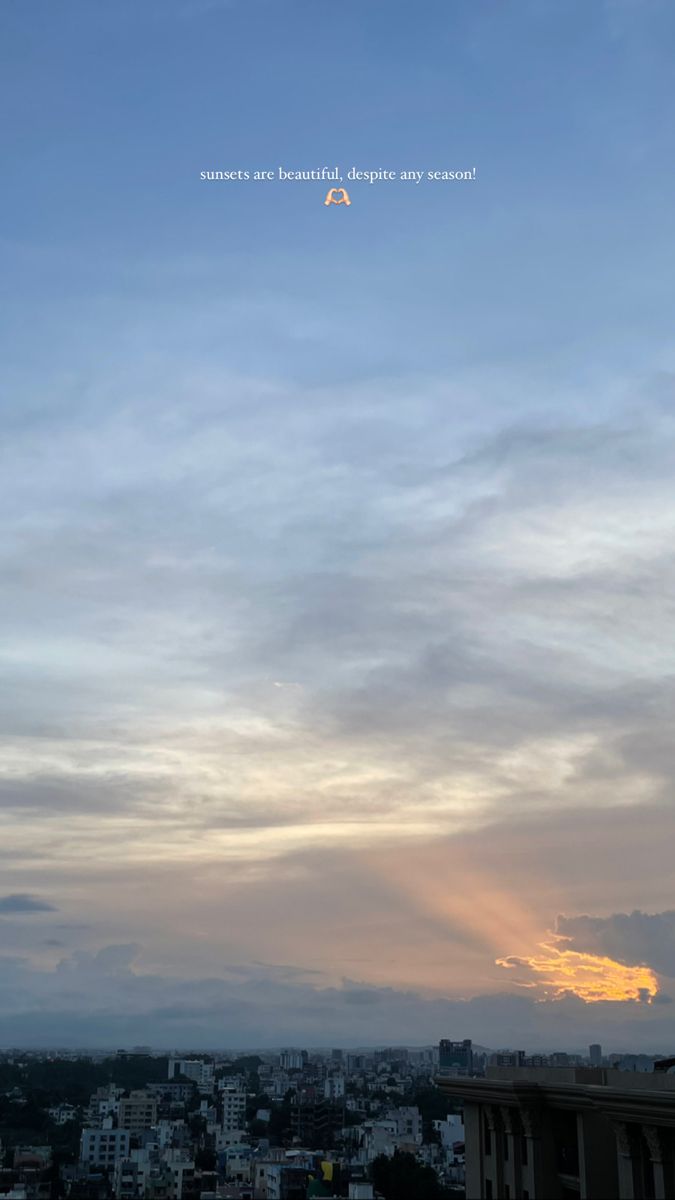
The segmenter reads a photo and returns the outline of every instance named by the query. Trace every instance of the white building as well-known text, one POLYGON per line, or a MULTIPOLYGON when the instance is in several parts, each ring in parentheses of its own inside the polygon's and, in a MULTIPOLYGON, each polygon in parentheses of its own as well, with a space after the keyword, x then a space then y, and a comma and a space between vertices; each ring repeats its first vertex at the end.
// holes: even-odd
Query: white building
POLYGON ((305 1064, 305 1057, 301 1051, 289 1050, 283 1050, 279 1057, 279 1066, 286 1071, 296 1069, 302 1069, 305 1064))
POLYGON ((344 1098, 345 1094, 345 1077, 341 1074, 335 1074, 327 1077, 324 1083, 324 1098, 330 1100, 335 1101, 344 1098))
POLYGON ((116 1116, 119 1110, 119 1102, 124 1090, 111 1084, 106 1087, 99 1088, 90 1098, 90 1102, 84 1114, 84 1123, 98 1128, 107 1116, 116 1116))
POLYGON ((227 1088, 222 1091, 221 1096, 223 1110, 222 1129, 225 1133, 246 1129, 246 1091, 236 1088, 227 1088))
POLYGON ((433 1120, 433 1128, 439 1133, 441 1140, 441 1144, 446 1151, 452 1151, 456 1143, 464 1143, 465 1139, 465 1132, 462 1117, 457 1114, 448 1114, 444 1120, 433 1120))
POLYGON ((105 1127, 99 1129, 87 1128, 83 1129, 81 1136, 80 1149, 80 1162, 85 1165, 98 1168, 113 1168, 117 1160, 128 1157, 130 1146, 130 1134, 128 1130, 112 1128, 112 1123, 105 1122, 105 1127))
POLYGON ((168 1073, 169 1080, 175 1080, 184 1077, 195 1083, 201 1092, 212 1091, 214 1084, 214 1067, 213 1063, 195 1059, 188 1060, 173 1058, 169 1060, 168 1073))
POLYGON ((54 1124, 61 1126, 77 1118, 77 1107, 68 1103, 64 1103, 56 1107, 48 1109, 48 1115, 54 1124))
POLYGON ((365 1122, 361 1127, 361 1138, 358 1159, 362 1164, 368 1164, 381 1154, 391 1157, 398 1147, 399 1141, 396 1122, 387 1120, 365 1122))
POLYGON ((423 1140, 423 1128, 421 1115, 419 1109, 415 1106, 403 1106, 388 1113, 388 1118, 396 1121, 398 1135, 402 1141, 421 1145, 423 1140))

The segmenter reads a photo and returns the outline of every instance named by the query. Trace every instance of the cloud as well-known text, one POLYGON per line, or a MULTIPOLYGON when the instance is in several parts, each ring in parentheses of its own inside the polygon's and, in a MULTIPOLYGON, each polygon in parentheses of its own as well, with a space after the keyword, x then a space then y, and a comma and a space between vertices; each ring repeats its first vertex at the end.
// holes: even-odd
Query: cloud
MULTIPOLYGON (((571 404, 564 419, 514 379, 509 392, 522 394, 508 416, 479 402, 489 385, 480 377, 305 383, 237 376, 211 365, 111 377, 46 414, 22 409, 10 431, 2 488, 3 621, 8 629, 0 771, 2 848, 17 895, 47 886, 68 919, 93 926, 67 937, 73 953, 95 954, 99 943, 152 946, 144 962, 117 963, 117 973, 203 976, 217 952, 223 973, 251 961, 303 962, 332 986, 343 973, 363 970, 365 985, 430 988, 451 998, 504 988, 495 959, 532 956, 559 911, 601 913, 640 903, 664 910, 674 762, 669 737, 675 697, 664 586, 672 571, 668 406, 633 402, 591 417, 571 404), (382 951, 392 934, 401 940, 397 956, 382 951), (110 403, 123 383, 124 403, 110 403)), ((6 930, 7 947, 51 968, 46 948, 6 930)), ((612 948, 571 948, 639 966, 612 948)), ((380 1007, 339 1001, 339 1011, 380 1007)))
MULTIPOLYGON (((124 965, 111 971, 107 947, 85 960, 74 956, 62 962, 60 969, 34 971, 22 959, 3 959, 0 992, 0 1045, 110 1047, 143 1041, 158 1049, 190 1045, 195 1048, 277 1047, 291 1041, 310 1046, 346 1045, 429 1044, 456 1033, 493 1048, 506 1045, 579 1051, 591 1040, 602 1039, 608 1050, 639 1049, 664 1053, 669 1044, 670 1020, 651 1005, 587 1004, 571 995, 547 1005, 537 1004, 530 996, 498 993, 461 999, 424 994, 411 988, 374 987, 350 978, 336 986, 280 979, 254 968, 241 971, 236 979, 197 977, 188 979, 147 973, 147 951, 134 951, 134 969, 129 971, 129 953, 123 954, 124 965)), ((112 960, 117 962, 118 948, 112 948, 112 960)))
POLYGON ((559 916, 557 922, 557 932, 566 939, 571 947, 583 952, 608 955, 623 963, 645 963, 659 973, 669 977, 675 977, 675 910, 647 914, 637 909, 630 913, 615 913, 606 917, 584 915, 576 916, 559 916))
MULTIPOLYGON (((24 779, 19 761, 5 784, 8 805, 26 799, 45 808, 88 806, 103 816, 131 807, 148 828, 165 814, 216 826, 244 820, 264 789, 270 827, 288 823, 291 789, 300 825, 317 819, 316 788, 325 818, 389 811, 404 836, 408 792, 415 790, 415 817, 489 813, 501 805, 570 803, 590 788, 597 803, 638 800, 658 792, 671 770, 664 730, 652 729, 651 740, 662 739, 660 756, 641 754, 643 727, 635 658, 607 666, 605 612, 619 603, 629 622, 648 623, 657 595, 650 572, 662 572, 662 561, 636 556, 629 514, 620 520, 589 486, 587 464, 610 494, 630 469, 640 481, 647 460, 658 505, 659 473, 648 428, 511 428, 466 452, 450 445, 431 467, 427 437, 414 429, 405 484, 393 448, 373 446, 369 472, 356 477, 364 520, 358 528, 338 480, 352 468, 360 433, 358 416, 341 410, 342 448, 323 446, 339 417, 332 397, 310 418, 306 398, 275 390, 257 405, 257 419, 266 429, 271 407, 283 403, 300 436, 293 447, 282 436, 274 454, 253 449, 248 421, 235 402, 223 415, 206 403, 186 441, 183 406, 178 402, 161 438, 161 458, 148 442, 140 458, 123 415, 105 419, 125 470, 101 463, 110 491, 95 489, 85 522, 75 510, 55 533, 60 553, 35 546, 35 556, 52 575, 52 595, 78 577, 88 599, 67 665, 77 687, 91 690, 90 654, 106 684, 108 722, 105 740, 94 739, 80 716, 80 734, 65 741, 58 723, 49 731, 49 709, 61 698, 58 621, 52 620, 52 653, 46 645, 43 732, 33 731, 34 781, 24 779), (224 756, 236 756, 240 802, 215 801, 213 784, 224 756), (130 692, 156 713, 152 729, 127 723, 123 696, 130 692), (221 508, 235 506, 226 548, 214 543, 221 508), (283 562, 265 555, 265 539, 280 535, 288 548, 283 562), (272 506, 254 497, 265 469, 276 498, 272 506), (171 521, 173 479, 180 480, 182 517, 171 521), (310 514, 294 475, 314 487, 310 514), (291 694, 273 686, 276 677, 298 680, 291 694), (263 762, 265 775, 247 769, 247 751, 263 762), (322 768, 331 755, 344 760, 338 775, 322 768), (314 560, 318 544, 330 555, 330 571, 314 560), (114 653, 104 651, 102 636, 117 642, 114 653), (151 608, 153 633, 140 631, 151 608), (201 803, 190 803, 191 777, 201 803), (127 518, 141 506, 133 531, 127 518), (158 502, 168 521, 154 519, 158 502), (546 503, 539 496, 546 475, 546 503)), ((62 449, 77 460, 85 448, 74 430, 62 449)), ((377 390, 370 401, 377 430, 385 423, 377 390)), ((669 703, 671 683, 654 678, 664 700, 669 703)), ((388 419, 404 427, 406 407, 388 419)), ((18 696, 27 688, 17 661, 18 696)), ((433 391, 424 405, 437 409, 433 391)), ((20 700, 12 720, 22 721, 20 700)))
POLYGON ((0 897, 0 914, 23 914, 39 912, 48 912, 57 911, 54 905, 34 895, 26 893, 15 893, 0 897))
POLYGON ((520 986, 535 989, 541 998, 547 1000, 573 995, 589 1004, 609 1001, 618 1003, 635 1002, 650 1002, 658 993, 658 982, 653 972, 644 966, 627 966, 605 956, 574 951, 558 941, 541 942, 535 954, 528 956, 509 956, 496 960, 499 966, 519 973, 521 977, 520 986))
POLYGON ((500 966, 516 971, 522 985, 533 988, 544 998, 558 997, 569 991, 589 1003, 607 999, 671 1003, 669 995, 661 991, 657 975, 675 978, 675 911, 648 913, 636 909, 630 913, 615 913, 609 916, 578 915, 574 916, 558 915, 553 939, 541 943, 534 954, 523 956, 507 956, 498 960, 500 966))

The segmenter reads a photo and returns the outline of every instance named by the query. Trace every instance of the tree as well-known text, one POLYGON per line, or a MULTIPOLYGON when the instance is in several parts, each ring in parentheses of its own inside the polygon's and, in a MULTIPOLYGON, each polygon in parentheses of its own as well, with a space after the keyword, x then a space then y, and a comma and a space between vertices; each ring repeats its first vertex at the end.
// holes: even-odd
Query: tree
POLYGON ((424 1087, 415 1091, 409 1100, 410 1104, 418 1107, 423 1121, 423 1133, 425 1142, 435 1141, 433 1134, 433 1120, 445 1120, 449 1112, 462 1113, 461 1102, 454 1103, 446 1097, 438 1087, 424 1087))
POLYGON ((195 1166, 197 1170, 210 1172, 216 1170, 217 1162, 216 1154, 213 1150, 206 1148, 199 1148, 196 1153, 195 1158, 195 1166))
POLYGON ((371 1167, 371 1177, 376 1191, 380 1191, 387 1200, 447 1200, 449 1193, 440 1183, 432 1168, 420 1164, 413 1154, 398 1151, 390 1158, 382 1154, 374 1160, 371 1167))

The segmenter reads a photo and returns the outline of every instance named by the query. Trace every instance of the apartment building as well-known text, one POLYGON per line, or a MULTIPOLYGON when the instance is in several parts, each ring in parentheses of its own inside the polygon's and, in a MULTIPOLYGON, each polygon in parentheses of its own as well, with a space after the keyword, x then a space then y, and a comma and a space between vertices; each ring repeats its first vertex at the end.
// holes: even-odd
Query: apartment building
POLYGON ((437 1084, 450 1097, 464 1101, 467 1200, 656 1200, 675 1200, 675 1077, 660 1071, 650 1075, 599 1068, 489 1068, 485 1078, 438 1078, 437 1084))

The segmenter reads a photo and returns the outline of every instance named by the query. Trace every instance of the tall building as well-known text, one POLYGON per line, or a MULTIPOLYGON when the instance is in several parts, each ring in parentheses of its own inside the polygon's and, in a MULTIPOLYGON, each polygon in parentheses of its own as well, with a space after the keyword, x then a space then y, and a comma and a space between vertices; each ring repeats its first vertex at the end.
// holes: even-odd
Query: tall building
POLYGON ((473 1067, 472 1039, 466 1039, 462 1041, 453 1041, 446 1039, 442 1039, 439 1044, 439 1071, 441 1076, 446 1075, 452 1076, 463 1075, 471 1075, 473 1067))
POLYGON ((602 1062, 602 1048, 600 1044, 591 1044, 589 1047, 589 1058, 592 1066, 601 1066, 602 1062))
POLYGON ((438 1078, 437 1084, 450 1099, 463 1101, 466 1157, 466 1195, 472 1200, 610 1200, 675 1200, 675 1078, 662 1071, 648 1076, 602 1068, 487 1068, 486 1078, 438 1078))
POLYGON ((291 1108, 291 1126, 294 1134, 302 1145, 311 1149, 327 1148, 332 1144, 333 1124, 333 1116, 332 1105, 322 1097, 318 1097, 312 1088, 296 1093, 291 1108))
POLYGON ((222 1128, 224 1132, 232 1132, 246 1129, 246 1092, 240 1088, 230 1087, 222 1090, 221 1095, 223 1111, 222 1128))

